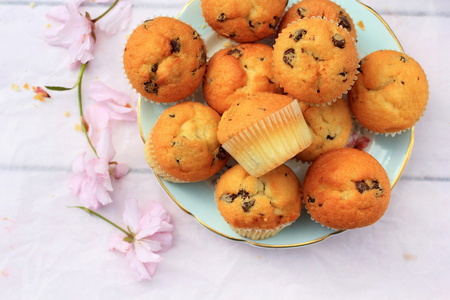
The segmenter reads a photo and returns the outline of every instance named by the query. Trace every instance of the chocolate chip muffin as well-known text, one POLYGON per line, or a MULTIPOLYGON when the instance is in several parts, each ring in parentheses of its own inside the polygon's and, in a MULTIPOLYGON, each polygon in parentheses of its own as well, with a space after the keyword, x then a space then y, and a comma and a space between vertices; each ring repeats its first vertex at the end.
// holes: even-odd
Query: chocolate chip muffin
POLYGON ((303 115, 309 128, 313 138, 312 144, 295 156, 296 159, 305 162, 311 162, 313 161, 322 154, 330 150, 344 147, 348 141, 352 128, 352 117, 348 106, 345 100, 341 98, 330 105, 316 107, 304 103, 300 103, 303 115))
POLYGON ((255 1, 247 0, 202 0, 201 6, 204 18, 210 27, 219 34, 240 43, 249 42, 254 42, 270 36, 275 33, 276 27, 280 20, 285 10, 287 3, 285 0, 280 1, 264 0, 255 1))
POLYGON ((302 19, 288 26, 277 38, 274 47, 273 55, 275 76, 280 84, 288 94, 300 101, 311 104, 330 104, 348 91, 351 87, 356 77, 358 65, 358 55, 355 43, 346 30, 330 21, 319 18, 312 19, 302 19))
POLYGON ((219 210, 224 219, 236 233, 243 237, 258 240, 267 238, 275 235, 285 227, 289 225, 299 217, 301 209, 301 185, 295 174, 289 167, 282 165, 262 176, 258 178, 250 176, 240 165, 235 165, 221 176, 216 187, 215 196, 216 202, 219 210))
POLYGON ((277 94, 261 92, 243 97, 234 102, 230 108, 223 114, 219 124, 217 136, 219 141, 227 152, 252 176, 258 177, 272 170, 292 158, 312 142, 311 134, 305 121, 297 101, 288 96, 277 94))
POLYGON ((134 30, 127 41, 123 56, 124 69, 130 83, 135 90, 146 98, 156 102, 166 103, 180 100, 192 94, 202 82, 206 67, 206 48, 198 32, 189 25, 177 19, 166 17, 159 17, 146 21, 134 30))
POLYGON ((300 19, 316 17, 321 17, 333 21, 348 31, 351 37, 356 41, 357 39, 357 33, 352 19, 348 13, 340 5, 328 0, 303 0, 294 4, 287 10, 279 24, 278 31, 279 33, 290 24, 300 19))
POLYGON ((191 101, 187 101, 175 105, 166 109, 160 116, 146 139, 144 151, 145 151, 145 159, 155 174, 168 181, 175 182, 195 182, 204 180, 210 177, 219 171, 226 163, 229 157, 220 144, 217 139, 217 127, 221 117, 211 108, 203 104, 191 101))
POLYGON ((208 62, 203 87, 204 94, 208 104, 220 114, 222 114, 232 105, 232 98, 229 96, 241 97, 253 93, 262 92, 281 93, 281 88, 274 78, 272 58, 272 47, 259 43, 244 43, 228 49, 223 49, 215 53, 208 62))
POLYGON ((351 110, 358 121, 366 128, 377 133, 392 134, 407 130, 420 120, 426 108, 429 95, 429 88, 426 74, 419 64, 412 58, 404 53, 393 50, 380 50, 369 54, 363 58, 360 64, 360 72, 354 86, 349 93, 349 103, 351 110))
POLYGON ((391 188, 387 173, 378 161, 368 153, 352 148, 342 148, 326 152, 314 161, 306 173, 303 186, 303 199, 308 212, 314 220, 325 226, 335 229, 352 229, 370 225, 378 221, 384 214, 390 202, 391 188))

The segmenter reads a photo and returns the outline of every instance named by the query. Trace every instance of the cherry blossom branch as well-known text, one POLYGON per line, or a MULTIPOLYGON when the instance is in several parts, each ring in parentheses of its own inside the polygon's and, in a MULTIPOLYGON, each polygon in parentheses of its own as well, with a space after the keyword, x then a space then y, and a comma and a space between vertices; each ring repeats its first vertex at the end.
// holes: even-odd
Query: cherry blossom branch
POLYGON ((134 239, 133 234, 127 231, 111 221, 101 215, 97 213, 92 210, 82 206, 71 206, 71 208, 78 208, 83 210, 89 213, 90 214, 94 215, 105 221, 120 230, 128 236, 126 237, 130 237, 134 239))

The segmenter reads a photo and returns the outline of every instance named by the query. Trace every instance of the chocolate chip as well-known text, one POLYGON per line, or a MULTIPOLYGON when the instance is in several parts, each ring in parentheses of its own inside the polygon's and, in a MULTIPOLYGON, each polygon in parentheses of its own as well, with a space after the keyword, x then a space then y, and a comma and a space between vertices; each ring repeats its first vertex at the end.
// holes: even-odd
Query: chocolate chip
POLYGON ((239 197, 240 195, 242 199, 245 200, 250 198, 250 196, 248 192, 242 189, 238 192, 239 197))
POLYGON ((174 118, 175 116, 175 114, 170 114, 169 117, 174 118))
POLYGON ((375 195, 376 197, 380 197, 383 193, 384 192, 383 188, 379 182, 375 180, 372 183, 371 189, 376 189, 377 191, 375 195))
POLYGON ((345 38, 339 34, 336 33, 332 38, 332 41, 335 47, 341 48, 341 49, 345 47, 345 42, 346 44, 345 38))
POLYGON ((258 59, 261 61, 264 61, 266 59, 263 57, 258 59))
POLYGON ((175 39, 170 41, 172 42, 170 42, 172 47, 171 53, 179 53, 180 51, 181 46, 179 42, 179 38, 175 39))
POLYGON ((222 22, 226 20, 226 15, 223 13, 222 13, 218 16, 217 21, 222 22))
POLYGON ((339 75, 343 77, 344 77, 343 82, 346 82, 348 78, 347 77, 347 73, 344 69, 344 71, 338 74, 339 75))
POLYGON ((158 86, 156 82, 151 80, 148 82, 144 83, 144 88, 146 92, 151 93, 158 94, 158 86))
POLYGON ((366 184, 364 180, 360 181, 355 182, 356 188, 361 194, 366 191, 370 190, 370 187, 366 184))
POLYGON ((253 28, 254 28, 254 25, 252 24, 252 20, 249 20, 248 22, 250 27, 253 28))
POLYGON ((243 212, 249 212, 250 208, 255 205, 255 200, 253 199, 248 199, 244 200, 243 198, 242 204, 242 206, 241 204, 243 210, 245 211, 243 212))
POLYGON ((178 165, 181 165, 180 161, 177 157, 176 161, 178 165))
POLYGON ((297 10, 298 15, 302 18, 304 18, 306 15, 307 10, 305 8, 301 7, 300 6, 297 10))
POLYGON ((350 22, 347 16, 342 13, 344 12, 340 11, 339 16, 339 20, 338 25, 342 26, 345 29, 349 31, 351 31, 352 30, 350 22))
POLYGON ((234 38, 236 35, 236 33, 232 33, 228 36, 231 38, 234 38))
POLYGON ((230 55, 236 58, 240 58, 243 54, 241 50, 237 48, 230 50, 227 52, 227 55, 230 55))
POLYGON ((315 198, 312 197, 308 195, 308 203, 315 203, 315 198))
POLYGON ((158 65, 160 64, 157 63, 153 65, 151 69, 152 72, 156 73, 158 69, 158 65))
POLYGON ((334 139, 336 136, 327 135, 326 139, 330 140, 334 140, 334 139))
POLYGON ((200 56, 199 63, 200 67, 201 67, 206 64, 206 51, 204 46, 203 45, 200 49, 200 56))
POLYGON ((223 201, 227 203, 232 203, 235 199, 237 196, 236 194, 232 194, 226 193, 228 194, 224 194, 220 196, 219 200, 223 201))
POLYGON ((285 51, 283 57, 283 61, 292 68, 293 68, 292 61, 296 56, 295 53, 295 49, 291 48, 285 51))
POLYGON ((193 35, 193 39, 198 39, 200 37, 199 33, 195 30, 194 29, 193 35))
POLYGON ((403 61, 401 62, 406 63, 406 58, 404 56, 400 56, 400 61, 403 61))
POLYGON ((306 35, 307 31, 303 29, 301 29, 294 32, 294 33, 289 36, 289 37, 294 39, 295 42, 298 42, 300 40, 306 35))
POLYGON ((224 149, 225 148, 219 147, 219 149, 216 155, 216 157, 218 160, 222 160, 226 159, 227 155, 227 154, 224 149))

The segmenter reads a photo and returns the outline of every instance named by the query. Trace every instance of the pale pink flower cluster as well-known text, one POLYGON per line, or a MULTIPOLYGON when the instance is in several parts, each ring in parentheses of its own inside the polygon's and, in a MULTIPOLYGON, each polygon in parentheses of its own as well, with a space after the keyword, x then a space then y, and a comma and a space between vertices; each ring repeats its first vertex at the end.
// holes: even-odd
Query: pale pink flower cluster
POLYGON ((119 235, 115 237, 111 245, 110 249, 123 253, 131 268, 133 277, 137 280, 149 280, 154 273, 162 257, 156 253, 166 251, 172 244, 172 236, 173 226, 171 222, 170 216, 165 208, 159 203, 151 200, 143 213, 139 209, 137 200, 131 198, 125 202, 126 207, 124 212, 123 219, 132 236, 119 235))
MULTIPOLYGON (((68 49, 72 67, 76 67, 81 63, 86 63, 93 58, 93 54, 95 42, 95 35, 94 33, 95 25, 87 13, 84 15, 80 13, 79 6, 88 0, 66 0, 65 5, 56 7, 50 10, 47 14, 47 18, 58 23, 50 27, 44 36, 50 45, 61 47, 68 49)), ((121 0, 117 4, 111 11, 98 21, 98 28, 108 34, 114 34, 121 30, 125 29, 131 21, 131 2, 125 0, 121 0)), ((93 2, 102 3, 113 2, 111 0, 97 0, 93 2)))
POLYGON ((85 119, 89 125, 89 134, 97 152, 97 157, 86 162, 85 157, 86 153, 81 154, 73 163, 72 168, 74 173, 68 185, 72 190, 74 194, 79 196, 81 202, 88 208, 96 209, 112 202, 110 194, 113 190, 111 178, 118 179, 128 173, 129 168, 124 164, 119 164, 112 161, 115 155, 115 150, 112 141, 110 120, 127 121, 135 121, 137 117, 136 112, 130 103, 131 101, 128 95, 110 88, 101 82, 97 81, 90 85, 89 97, 95 100, 97 104, 92 104, 87 110, 85 119))
POLYGON ((96 147, 98 158, 93 158, 87 161, 85 160, 86 152, 78 156, 73 163, 72 168, 73 173, 69 182, 69 186, 74 194, 78 196, 82 204, 88 208, 95 209, 113 202, 109 193, 113 191, 112 180, 118 179, 128 173, 129 169, 126 164, 110 163, 115 155, 115 150, 112 144, 111 129, 107 127, 101 131, 100 139, 96 147))

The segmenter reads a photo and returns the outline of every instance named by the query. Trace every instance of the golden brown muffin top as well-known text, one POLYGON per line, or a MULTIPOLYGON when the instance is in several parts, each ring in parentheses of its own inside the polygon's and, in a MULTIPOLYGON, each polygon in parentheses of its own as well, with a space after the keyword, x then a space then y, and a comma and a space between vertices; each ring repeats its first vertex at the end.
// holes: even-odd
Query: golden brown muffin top
POLYGON ((279 24, 278 31, 279 33, 291 23, 304 18, 320 17, 332 20, 340 26, 347 30, 352 38, 356 41, 357 37, 356 29, 352 19, 346 11, 340 5, 328 0, 302 0, 293 5, 287 10, 279 24))
POLYGON ((310 146, 295 156, 296 159, 307 162, 312 162, 320 155, 330 150, 344 147, 348 140, 352 129, 352 118, 350 110, 345 100, 341 98, 330 105, 312 106, 300 102, 300 106, 302 110, 303 115, 313 137, 313 141, 310 146))
POLYGON ((390 181, 384 168, 373 156, 363 151, 351 148, 342 148, 329 151, 323 154, 313 162, 306 173, 303 186, 303 199, 310 215, 315 220, 325 226, 336 229, 349 229, 367 226, 373 224, 381 218, 389 205, 391 193, 390 181))
POLYGON ((192 94, 201 83, 206 67, 206 48, 199 34, 189 25, 177 19, 166 17, 159 17, 146 21, 134 30, 127 41, 123 56, 124 69, 131 84, 136 91, 145 97, 157 102, 172 102, 180 100, 192 94))
POLYGON ((285 10, 287 3, 285 0, 280 1, 266 0, 253 1, 251 0, 202 0, 201 6, 204 18, 210 27, 219 34, 240 43, 247 42, 254 42, 267 37, 275 33, 275 29, 279 22, 285 10))
POLYGON ((221 117, 211 108, 200 103, 190 101, 186 101, 175 105, 165 110, 158 119, 152 130, 151 137, 151 145, 153 149, 153 154, 158 165, 167 173, 174 178, 189 182, 203 180, 218 172, 223 166, 228 158, 228 154, 222 149, 220 144, 217 139, 217 127, 221 117))
POLYGON ((260 93, 251 94, 244 97, 237 97, 230 108, 223 114, 218 127, 217 137, 221 144, 224 144, 227 140, 241 132, 243 130, 261 120, 271 115, 275 112, 283 108, 294 101, 291 97, 283 95, 271 93, 262 92, 260 93))
POLYGON ((392 133, 404 130, 409 128, 419 121, 425 111, 429 95, 429 88, 426 74, 419 64, 411 57, 401 52, 393 50, 380 50, 371 53, 362 59, 361 63, 360 72, 354 86, 349 93, 349 103, 352 111, 359 122, 365 127, 373 131, 380 133, 392 133))
POLYGON ((273 55, 275 76, 281 85, 288 94, 300 101, 308 103, 323 104, 342 96, 352 85, 356 77, 358 64, 358 52, 354 42, 346 30, 327 20, 316 18, 314 19, 302 19, 288 26, 276 39, 273 55))
POLYGON ((280 225, 287 224, 294 221, 299 217, 301 208, 301 185, 295 174, 289 167, 282 165, 258 178, 250 176, 240 165, 235 165, 221 176, 216 188, 215 196, 219 211, 226 221, 233 227, 242 228, 275 229, 280 225))
POLYGON ((282 92, 274 77, 272 57, 272 47, 259 43, 244 43, 228 49, 222 49, 214 54, 211 58, 208 63, 203 85, 203 89, 205 97, 209 105, 215 109, 221 115, 231 106, 232 101, 227 98, 232 95, 237 96, 244 96, 248 94, 259 92, 282 92))

